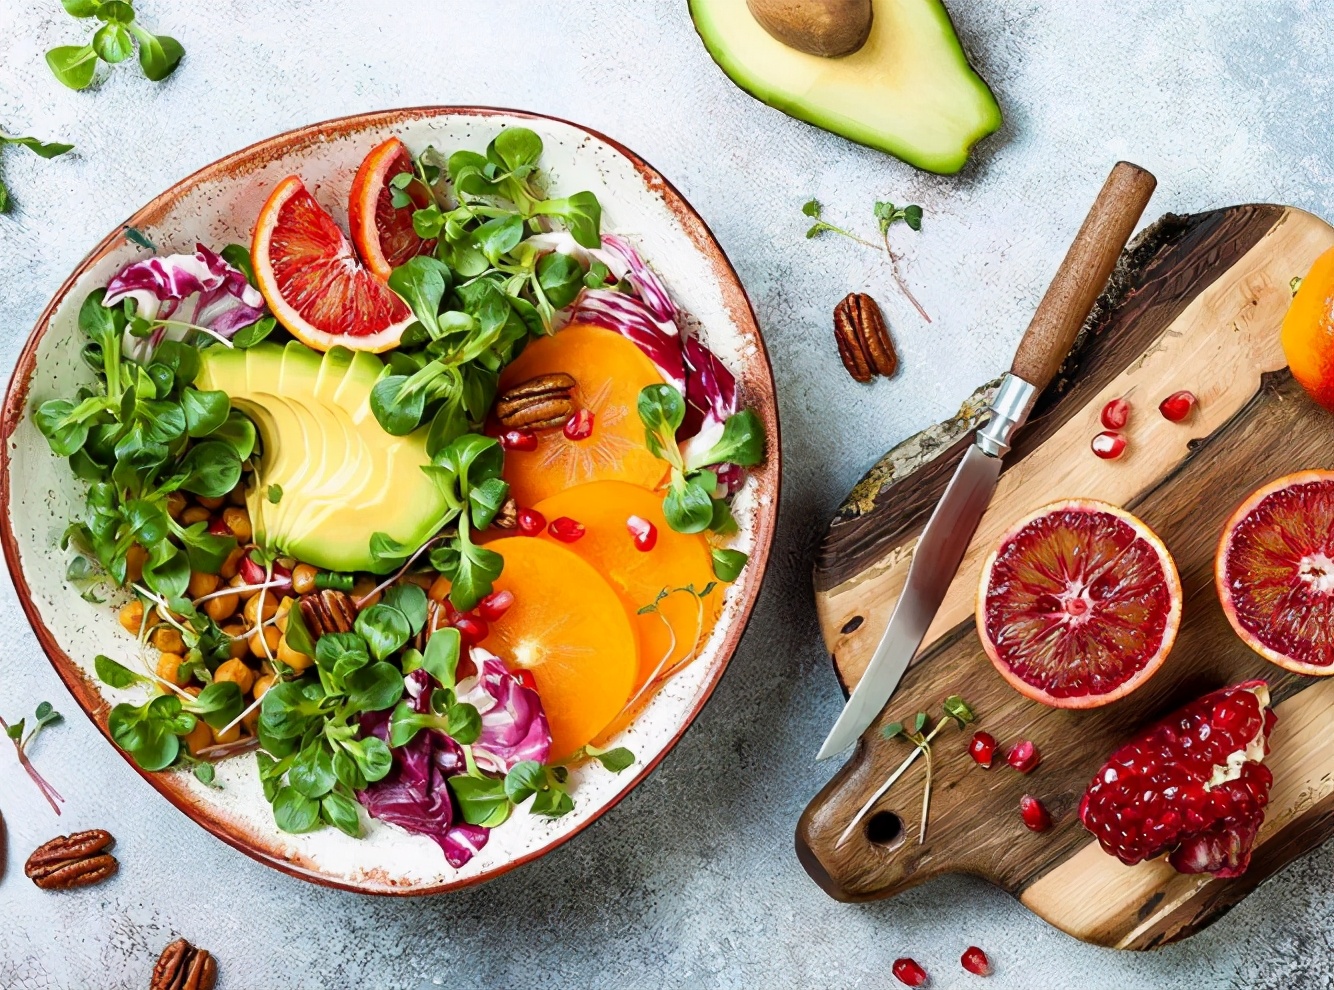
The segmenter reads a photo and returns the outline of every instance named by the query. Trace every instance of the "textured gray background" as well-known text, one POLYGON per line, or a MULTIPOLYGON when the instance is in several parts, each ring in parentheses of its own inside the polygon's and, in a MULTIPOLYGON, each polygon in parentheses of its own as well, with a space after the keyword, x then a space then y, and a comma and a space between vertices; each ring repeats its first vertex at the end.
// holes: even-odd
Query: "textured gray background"
POLYGON ((9 829, 0 894, 0 988, 144 986, 158 949, 179 933, 217 952, 224 988, 490 986, 888 986, 894 957, 916 956, 941 987, 978 985, 956 962, 965 945, 980 944, 998 964, 992 987, 1328 987, 1334 846, 1292 865, 1201 936, 1146 956, 1090 948, 1060 934, 984 883, 955 877, 877 905, 841 906, 820 892, 795 863, 790 840, 798 813, 834 769, 811 760, 841 701, 814 623, 808 575, 811 549, 846 489, 892 443, 951 412, 977 383, 1001 369, 1105 171, 1118 156, 1144 164, 1161 180, 1150 215, 1253 201, 1287 202, 1333 216, 1329 73, 1334 55, 1329 3, 955 0, 949 5, 969 51, 999 97, 1007 120, 960 177, 936 178, 782 116, 732 88, 699 45, 680 0, 473 2, 214 0, 209 4, 138 0, 145 23, 183 41, 188 58, 167 84, 150 84, 128 63, 82 95, 60 88, 41 62, 47 47, 81 41, 84 30, 49 0, 0 1, 0 128, 76 143, 78 153, 49 163, 12 150, 2 160, 18 209, 0 220, 0 367, 9 368, 45 301, 92 244, 160 190, 221 155, 288 128, 348 113, 431 103, 475 103, 534 109, 587 123, 634 147, 676 184, 711 224, 752 295, 778 376, 785 448, 783 519, 765 591, 743 645, 709 706, 657 773, 574 843, 485 887, 453 897, 394 902, 323 890, 265 869, 207 835, 149 790, 74 708, 28 630, 8 584, 0 595, 0 712, 12 718, 49 698, 71 717, 39 742, 33 756, 70 801, 57 821, 5 749, 0 749, 0 806, 9 829), (920 236, 902 230, 907 273, 936 322, 924 326, 892 291, 873 253, 838 239, 805 241, 800 205, 817 194, 830 218, 869 233, 874 198, 923 204, 928 220, 920 236), (54 833, 103 824, 117 833, 123 870, 113 881, 80 894, 42 894, 21 876, 27 851, 54 833), (829 309, 845 292, 865 287, 884 302, 903 361, 896 379, 858 387, 843 373, 830 338, 829 309))

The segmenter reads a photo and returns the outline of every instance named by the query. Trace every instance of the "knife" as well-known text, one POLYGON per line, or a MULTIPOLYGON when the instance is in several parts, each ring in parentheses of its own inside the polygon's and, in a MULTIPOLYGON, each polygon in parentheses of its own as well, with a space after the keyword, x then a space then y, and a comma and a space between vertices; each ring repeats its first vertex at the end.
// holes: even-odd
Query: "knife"
POLYGON ((989 408, 989 419, 978 431, 917 542, 902 593, 867 668, 816 757, 827 759, 850 747, 876 719, 909 666, 953 580, 979 522, 988 507, 1014 433, 1024 424, 1036 399, 1054 377, 1113 270, 1157 183, 1149 172, 1128 162, 1118 162, 1113 168, 1036 311, 1018 347, 1009 372, 1003 378, 989 408))

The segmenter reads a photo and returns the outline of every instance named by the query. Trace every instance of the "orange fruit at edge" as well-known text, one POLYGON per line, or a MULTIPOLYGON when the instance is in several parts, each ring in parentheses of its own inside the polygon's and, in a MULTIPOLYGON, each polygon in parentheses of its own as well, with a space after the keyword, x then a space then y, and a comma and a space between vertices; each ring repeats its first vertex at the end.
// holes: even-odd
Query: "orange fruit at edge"
MULTIPOLYGON (((389 181, 401 173, 414 173, 412 157, 399 138, 392 137, 372 149, 360 165, 352 183, 349 202, 349 226, 353 243, 367 268, 381 281, 387 281, 393 270, 414 257, 432 251, 436 241, 422 239, 415 231, 412 221, 413 208, 393 207, 389 181)), ((429 205, 430 197, 420 181, 413 181, 406 191, 417 209, 429 205)))
POLYGON ((1292 374, 1314 400, 1327 409, 1334 411, 1334 248, 1330 248, 1319 256, 1303 279, 1283 321, 1280 340, 1292 374))
MULTIPOLYGON (((639 608, 654 603, 660 592, 692 585, 700 592, 714 579, 710 549, 704 534, 683 534, 670 529, 663 515, 661 494, 620 481, 601 481, 578 486, 539 502, 534 508, 550 521, 565 515, 585 525, 585 535, 575 542, 561 545, 588 561, 619 593, 636 631, 639 650, 639 667, 633 690, 637 692, 655 673, 666 674, 687 657, 697 643, 704 643, 722 611, 721 586, 700 601, 685 592, 670 595, 658 604, 658 614, 638 614, 639 608), (637 550, 626 523, 632 515, 645 519, 657 528, 657 540, 651 551, 637 550)), ((554 541, 545 531, 539 539, 554 541)))
POLYGON ((560 429, 541 430, 536 451, 506 451, 504 475, 519 506, 529 507, 566 489, 593 481, 618 480, 648 488, 656 487, 666 474, 667 466, 647 449, 644 429, 637 412, 638 394, 646 386, 663 382, 655 366, 634 343, 611 330, 588 324, 569 324, 551 336, 536 339, 501 373, 499 391, 540 375, 563 371, 577 379, 576 407, 589 409, 594 415, 592 435, 580 440, 569 440, 560 429))
POLYGON ((408 305, 361 264, 341 229, 295 176, 289 176, 276 186, 257 218, 250 251, 258 285, 276 319, 302 343, 323 352, 338 344, 353 350, 381 352, 394 347, 413 318, 408 305))
POLYGON ((1175 563, 1160 539, 1139 519, 1120 508, 1100 501, 1071 499, 1041 507, 1014 524, 982 566, 975 623, 984 650, 1000 674, 1021 694, 1055 708, 1082 709, 1103 706, 1135 690, 1157 671, 1169 653, 1181 622, 1182 590, 1175 563))
POLYGON ((493 588, 513 592, 514 602, 501 618, 490 624, 488 636, 480 645, 501 657, 511 667, 531 671, 552 732, 552 763, 569 757, 591 740, 621 712, 630 696, 639 664, 635 634, 617 593, 588 562, 561 545, 528 537, 507 537, 488 543, 488 547, 504 556, 504 568, 493 588))

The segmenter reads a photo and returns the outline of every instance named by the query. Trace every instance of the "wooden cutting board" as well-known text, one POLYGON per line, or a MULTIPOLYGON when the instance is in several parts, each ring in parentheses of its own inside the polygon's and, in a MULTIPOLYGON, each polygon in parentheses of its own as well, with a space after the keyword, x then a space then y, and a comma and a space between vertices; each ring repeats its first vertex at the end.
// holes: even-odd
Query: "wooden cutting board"
MULTIPOLYGON (((1146 949, 1188 936, 1220 916, 1265 878, 1334 833, 1334 680, 1291 676, 1252 652, 1235 636, 1221 610, 1213 585, 1213 555, 1224 521, 1246 494, 1270 479, 1303 468, 1334 468, 1334 419, 1309 400, 1288 374, 1277 334, 1291 297, 1290 281, 1334 242, 1334 228, 1308 213, 1275 205, 1253 205, 1161 219, 1129 246, 1070 357, 1009 454, 997 491, 914 664, 849 761, 807 807, 797 829, 797 854, 807 870, 833 897, 853 901, 887 897, 943 873, 974 873, 1010 892, 1046 921, 1081 939, 1106 946, 1146 949), (1063 497, 1092 497, 1125 506, 1146 521, 1174 554, 1185 593, 1181 634, 1161 670, 1137 693, 1103 708, 1082 712, 1050 709, 1018 695, 994 670, 978 642, 972 613, 982 560, 1012 522, 1034 508, 1063 497), (1086 783, 1112 750, 1138 729, 1214 687, 1253 677, 1269 680, 1278 718, 1268 762, 1276 780, 1249 871, 1232 881, 1176 874, 1162 859, 1128 868, 1102 851, 1076 817, 1086 783), (918 844, 925 766, 919 759, 840 847, 836 842, 858 810, 910 751, 910 743, 881 738, 880 727, 926 709, 939 718, 941 700, 957 692, 974 705, 980 719, 965 731, 945 729, 937 739, 929 834, 918 844), (1116 461, 1100 461, 1088 448, 1104 403, 1125 394, 1132 404, 1126 453, 1116 461), (1043 763, 1027 777, 1003 765, 1006 747, 1022 737, 1038 744, 1043 763), (1054 818, 1052 830, 1036 834, 1023 827, 1016 807, 1024 792, 1040 797, 1054 818), (1156 412, 1160 399, 1183 387, 1200 397, 1191 419, 1173 425, 1156 412), (1001 743, 995 767, 983 771, 966 753, 967 742, 979 727, 1001 743)), ((884 457, 855 488, 831 525, 817 556, 814 580, 820 624, 845 692, 860 678, 900 593, 916 540, 985 411, 994 383, 977 391, 957 416, 904 442, 884 457)))

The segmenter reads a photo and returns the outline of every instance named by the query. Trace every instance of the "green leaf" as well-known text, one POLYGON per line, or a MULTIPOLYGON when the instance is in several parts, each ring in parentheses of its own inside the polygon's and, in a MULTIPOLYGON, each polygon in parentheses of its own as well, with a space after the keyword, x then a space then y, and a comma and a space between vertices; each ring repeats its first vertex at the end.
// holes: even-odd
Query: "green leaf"
POLYGON ((19 145, 27 148, 43 159, 50 159, 66 153, 73 149, 73 145, 61 143, 43 142, 34 137, 11 136, 0 132, 0 145, 7 144, 19 145))
POLYGON ((451 627, 444 627, 433 632, 428 640, 422 659, 422 666, 442 687, 452 689, 456 682, 456 673, 461 651, 461 636, 458 629, 451 627))
POLYGON ((86 18, 96 15, 101 0, 61 0, 62 5, 67 13, 77 18, 86 18))
POLYGON ((407 302, 417 320, 421 323, 433 337, 439 335, 438 313, 443 298, 451 283, 451 275, 448 267, 437 259, 427 256, 419 256, 413 258, 393 271, 388 280, 389 287, 407 302))
POLYGON ((243 273, 250 284, 255 286, 255 278, 249 246, 237 243, 229 243, 219 252, 220 256, 230 265, 243 273))
POLYGON ((954 719, 959 723, 960 727, 975 720, 976 714, 969 704, 961 696, 953 695, 946 698, 942 705, 946 715, 954 719))
POLYGON ((470 611, 492 590, 494 582, 502 573, 504 561, 499 553, 484 547, 459 541, 458 549, 460 554, 457 572, 451 577, 450 601, 458 611, 470 611))
POLYGON ((63 717, 59 712, 55 711, 51 703, 44 701, 39 703, 35 710, 35 714, 39 727, 56 724, 62 721, 63 717))
POLYGON ((287 780, 291 787, 309 798, 318 799, 329 793, 337 782, 332 763, 332 753, 321 737, 317 736, 302 748, 289 770, 287 780))
POLYGON ((404 684, 402 674, 394 665, 386 662, 377 662, 356 670, 347 676, 348 700, 353 709, 360 711, 378 711, 392 708, 404 694, 404 684))
POLYGON ((476 707, 469 703, 461 702, 447 707, 446 733, 461 745, 471 745, 479 738, 482 726, 480 716, 476 707))
POLYGON ((500 478, 495 477, 484 480, 480 485, 474 485, 469 492, 469 500, 472 523, 479 530, 489 527, 507 499, 509 491, 509 484, 500 478))
POLYGON ((882 736, 887 739, 891 739, 904 733, 904 726, 900 721, 886 725, 882 730, 882 736))
POLYGON ((57 399, 44 402, 38 407, 33 416, 35 425, 47 440, 52 452, 61 457, 69 457, 84 446, 89 434, 89 418, 79 416, 76 403, 65 399, 57 399))
POLYGON ((332 791, 321 800, 321 812, 324 819, 346 834, 357 839, 362 835, 357 802, 338 791, 332 791))
POLYGON ((750 408, 731 415, 725 423, 722 436, 711 448, 691 455, 685 464, 686 471, 690 471, 710 465, 725 463, 734 463, 747 468, 758 464, 764 459, 764 428, 757 415, 750 408))
POLYGON ((131 25, 130 29, 139 43, 139 59, 142 70, 148 79, 155 82, 164 80, 175 70, 184 54, 184 49, 175 39, 164 35, 155 36, 137 25, 131 25))
POLYGON ((913 734, 920 734, 927 723, 928 717, 927 712, 918 712, 914 718, 912 730, 913 734))
POLYGON ((648 447, 655 456, 671 460, 665 455, 676 452, 675 433, 684 420, 685 403, 680 391, 671 385, 661 384, 646 386, 639 394, 637 401, 637 412, 646 429, 648 447))
POLYGON ((91 44, 83 46, 62 46, 51 49, 46 55, 46 63, 59 82, 76 91, 85 89, 92 83, 97 63, 97 54, 91 44))
POLYGON ((903 218, 909 227, 915 231, 920 231, 923 217, 923 212, 921 207, 917 205, 911 205, 904 208, 903 213, 903 218))
POLYGON ((212 440, 226 443, 233 449, 240 460, 244 460, 250 457, 255 447, 257 438, 255 426, 245 415, 236 410, 231 410, 225 423, 210 435, 212 440))
POLYGON ((317 648, 306 624, 304 616, 299 607, 294 606, 289 609, 284 637, 289 647, 297 652, 313 658, 316 654, 317 648))
POLYGON ((392 755, 388 746, 376 736, 370 736, 361 740, 344 740, 340 744, 352 758, 358 770, 368 782, 374 782, 384 778, 392 767, 392 755))
POLYGON ((122 227, 126 241, 147 250, 156 252, 156 246, 149 238, 136 228, 127 225, 122 227))
POLYGON ((220 788, 215 782, 216 772, 214 765, 208 762, 201 762, 195 764, 193 771, 195 777, 202 783, 209 787, 220 788))
POLYGON ((530 808, 531 813, 553 818, 559 818, 574 810, 574 804, 568 793, 561 789, 552 787, 538 792, 530 808))
POLYGON ((821 215, 821 204, 815 199, 811 199, 802 206, 802 213, 807 216, 817 218, 821 215))
POLYGON ((244 702, 238 684, 228 681, 214 681, 205 688, 190 706, 192 711, 202 717, 204 721, 214 729, 222 729, 238 717, 244 708, 244 702))
POLYGON ((313 655, 318 666, 332 677, 337 684, 341 684, 347 676, 370 663, 370 656, 365 642, 357 633, 326 633, 318 638, 313 655))
POLYGON ((534 212, 562 219, 576 242, 586 248, 596 248, 601 246, 600 234, 601 206, 593 192, 584 191, 562 199, 542 201, 534 205, 534 212))
POLYGON ((234 348, 241 349, 248 349, 262 341, 270 335, 276 327, 276 320, 272 317, 263 317, 252 324, 239 330, 231 339, 234 348))
POLYGON ((311 831, 320 825, 320 806, 318 802, 301 793, 292 786, 280 786, 276 792, 273 802, 273 808, 275 823, 280 830, 291 833, 303 833, 311 831))
POLYGON ((523 238, 524 228, 523 218, 516 214, 490 219, 477 228, 472 235, 474 244, 493 265, 497 264, 503 256, 516 247, 523 238))
POLYGON ((401 375, 389 375, 380 379, 372 388, 370 400, 371 409, 377 421, 386 432, 394 436, 408 435, 420 425, 426 402, 426 392, 422 389, 409 387, 409 377, 401 375))
POLYGON ((535 166, 541 157, 543 150, 543 144, 540 137, 532 130, 524 127, 507 127, 500 131, 488 146, 487 157, 504 166, 506 170, 512 172, 525 166, 535 166))
POLYGON ((684 481, 670 486, 663 502, 664 517, 672 529, 682 533, 697 533, 706 530, 713 517, 713 499, 710 491, 696 484, 684 481))
POLYGON ((535 269, 537 280, 547 301, 554 309, 559 310, 571 304, 583 287, 584 269, 574 257, 558 252, 552 252, 541 257, 538 261, 535 269))
POLYGON ((122 0, 103 0, 97 6, 95 13, 98 18, 108 23, 117 22, 123 24, 129 24, 135 20, 135 13, 131 4, 122 0))
POLYGON ((225 391, 202 391, 188 386, 181 394, 181 406, 184 413, 188 436, 196 438, 210 435, 221 427, 227 420, 230 410, 230 401, 225 391))
POLYGON ((619 773, 632 765, 635 761, 634 754, 628 749, 624 747, 618 747, 604 751, 596 750, 590 747, 586 747, 587 752, 591 755, 608 770, 614 773, 619 773))
POLYGON ((492 826, 504 820, 508 813, 509 803, 504 781, 496 778, 460 775, 448 778, 448 785, 458 803, 461 816, 469 824, 481 826, 492 826))
POLYGON ((406 615, 393 606, 381 603, 362 610, 358 615, 355 624, 355 630, 368 644, 371 654, 378 660, 385 660, 403 647, 413 634, 410 621, 406 615))
POLYGON ((535 761, 527 760, 515 764, 509 771, 504 780, 504 788, 506 795, 512 803, 518 804, 547 786, 546 773, 542 766, 535 761))
POLYGON ((181 485, 182 489, 204 497, 222 497, 229 493, 239 482, 242 469, 237 450, 229 443, 211 439, 191 447, 182 464, 187 476, 181 485))
MULTIPOLYGON (((103 25, 94 34, 92 44, 99 58, 110 64, 116 64, 130 57, 134 50, 131 35, 124 25, 115 21, 103 25)), ((104 8, 112 5, 107 3, 104 8)))
POLYGON ((714 547, 711 551, 713 570, 715 575, 719 580, 730 583, 735 581, 748 561, 748 555, 741 551, 714 547))
POLYGON ((183 598, 187 591, 191 568, 187 555, 168 540, 164 539, 151 548, 148 560, 143 567, 143 580, 150 589, 166 598, 183 598))
POLYGON ((710 531, 721 536, 730 536, 735 534, 740 530, 733 515, 730 504, 724 499, 713 499, 713 515, 708 527, 710 531))
POLYGON ((267 499, 270 503, 275 505, 280 504, 283 494, 283 490, 280 484, 271 484, 267 486, 265 494, 267 499))
POLYGON ((277 739, 293 739, 300 738, 314 719, 321 715, 323 699, 318 684, 304 681, 287 681, 275 685, 263 695, 260 708, 261 715, 259 725, 261 734, 277 739))
POLYGON ((407 618, 413 637, 422 631, 427 619, 429 602, 425 591, 418 585, 406 581, 392 586, 386 591, 382 600, 382 604, 396 609, 407 618))

